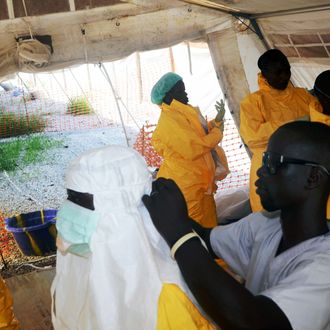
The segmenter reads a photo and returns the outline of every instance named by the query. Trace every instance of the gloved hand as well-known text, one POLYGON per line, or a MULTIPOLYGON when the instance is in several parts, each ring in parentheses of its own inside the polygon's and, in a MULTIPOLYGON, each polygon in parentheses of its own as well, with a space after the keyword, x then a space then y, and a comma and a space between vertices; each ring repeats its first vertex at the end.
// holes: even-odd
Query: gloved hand
POLYGON ((217 122, 215 119, 211 121, 211 124, 213 128, 215 127, 219 129, 221 132, 222 134, 224 131, 224 121, 217 122))
POLYGON ((224 116, 225 112, 225 104, 223 100, 224 99, 220 99, 220 103, 219 101, 216 102, 215 107, 217 114, 214 121, 219 122, 223 121, 224 116))
POLYGON ((295 119, 297 120, 295 121, 310 121, 310 116, 308 115, 303 116, 295 119))
POLYGON ((152 191, 150 196, 146 195, 142 196, 142 200, 149 212, 154 225, 158 231, 165 240, 169 246, 171 248, 179 238, 192 231, 191 221, 189 219, 186 202, 182 193, 174 181, 170 179, 160 178, 152 183, 152 191))

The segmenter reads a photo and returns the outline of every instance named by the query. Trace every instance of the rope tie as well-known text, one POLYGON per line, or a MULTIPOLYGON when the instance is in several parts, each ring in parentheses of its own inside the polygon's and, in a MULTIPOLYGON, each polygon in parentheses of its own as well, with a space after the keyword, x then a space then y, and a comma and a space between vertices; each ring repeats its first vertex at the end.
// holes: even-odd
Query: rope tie
MULTIPOLYGON (((51 55, 51 51, 50 47, 35 39, 34 39, 32 31, 30 24, 26 22, 27 23, 30 35, 30 39, 23 40, 17 42, 16 60, 17 66, 18 64, 19 69, 23 69, 27 71, 32 71, 33 73, 37 69, 42 68, 48 65, 51 55)), ((25 0, 21 0, 23 5, 26 17, 28 17, 28 13, 26 7, 25 0)))

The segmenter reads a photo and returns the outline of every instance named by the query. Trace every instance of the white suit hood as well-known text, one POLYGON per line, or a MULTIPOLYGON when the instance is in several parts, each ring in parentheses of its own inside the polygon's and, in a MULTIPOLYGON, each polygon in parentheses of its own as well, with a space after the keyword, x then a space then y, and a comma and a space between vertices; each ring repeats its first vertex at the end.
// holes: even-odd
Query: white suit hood
POLYGON ((176 262, 171 259, 169 248, 153 226, 150 217, 141 200, 142 194, 149 194, 151 190, 152 177, 142 157, 134 150, 119 146, 109 146, 84 153, 69 166, 66 179, 66 188, 81 192, 93 194, 95 210, 100 214, 100 219, 90 242, 91 254, 88 258, 81 257, 68 253, 64 255, 58 252, 56 276, 52 286, 53 305, 51 310, 54 329, 87 329, 91 330, 104 329, 120 330, 143 329, 156 329, 158 300, 163 283, 176 283, 194 301, 182 278, 176 262))

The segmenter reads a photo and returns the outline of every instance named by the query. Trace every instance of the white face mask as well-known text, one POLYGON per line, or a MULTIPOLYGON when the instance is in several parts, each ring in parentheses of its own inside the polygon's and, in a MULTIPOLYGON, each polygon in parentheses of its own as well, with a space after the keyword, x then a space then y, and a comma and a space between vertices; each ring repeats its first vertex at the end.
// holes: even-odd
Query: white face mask
POLYGON ((98 212, 88 209, 66 200, 59 208, 57 215, 56 227, 60 238, 67 242, 66 247, 67 252, 70 252, 78 255, 85 256, 91 252, 90 247, 90 240, 96 229, 100 216, 98 212))

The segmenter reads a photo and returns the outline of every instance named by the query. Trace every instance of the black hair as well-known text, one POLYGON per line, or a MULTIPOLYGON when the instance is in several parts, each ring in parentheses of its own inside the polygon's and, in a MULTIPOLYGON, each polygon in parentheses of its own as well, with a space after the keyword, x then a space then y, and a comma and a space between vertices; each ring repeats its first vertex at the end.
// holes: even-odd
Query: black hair
POLYGON ((290 70, 290 65, 287 58, 280 50, 276 49, 270 49, 260 56, 257 63, 259 68, 263 74, 264 74, 270 71, 279 70, 290 70))
POLYGON ((303 143, 306 148, 301 152, 310 154, 310 159, 324 165, 328 170, 330 167, 330 126, 319 122, 299 121, 295 121, 283 125, 276 130, 273 136, 285 132, 290 140, 290 143, 299 143, 299 144, 303 143))
POLYGON ((319 74, 316 79, 314 85, 314 90, 315 94, 318 94, 319 93, 329 98, 330 100, 330 70, 326 70, 319 74))

